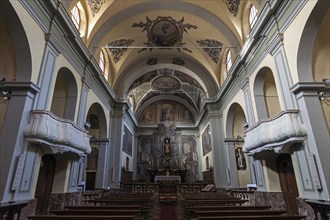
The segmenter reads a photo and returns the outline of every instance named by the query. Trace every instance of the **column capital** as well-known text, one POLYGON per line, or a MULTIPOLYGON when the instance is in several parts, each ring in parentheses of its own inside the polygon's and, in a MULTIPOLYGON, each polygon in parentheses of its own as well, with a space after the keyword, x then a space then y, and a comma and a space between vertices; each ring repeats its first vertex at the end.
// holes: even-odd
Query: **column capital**
POLYGON ((245 77, 241 80, 240 85, 241 89, 244 91, 248 88, 249 84, 249 78, 247 77, 245 77))

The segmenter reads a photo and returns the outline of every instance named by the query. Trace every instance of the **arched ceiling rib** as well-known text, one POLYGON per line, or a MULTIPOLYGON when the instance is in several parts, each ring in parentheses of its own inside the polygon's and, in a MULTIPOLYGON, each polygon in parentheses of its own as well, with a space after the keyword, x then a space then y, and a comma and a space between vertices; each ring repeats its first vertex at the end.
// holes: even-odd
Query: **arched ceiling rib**
MULTIPOLYGON (((194 78, 199 84, 204 98, 211 98, 216 96, 221 85, 220 76, 225 68, 225 49, 230 48, 235 58, 243 45, 242 28, 238 25, 241 20, 240 13, 235 15, 230 11, 226 1, 210 0, 206 1, 200 0, 164 0, 160 1, 148 0, 112 0, 103 1, 89 0, 84 4, 92 10, 91 3, 101 2, 96 13, 87 12, 89 24, 86 40, 86 46, 95 57, 101 48, 108 53, 110 67, 109 82, 118 98, 129 99, 128 94, 136 92, 131 89, 138 78, 153 71, 160 72, 164 68, 174 72, 180 72, 194 78), (167 41, 160 43, 152 38, 159 33, 164 41, 167 36, 176 37, 172 44, 167 41), (133 48, 142 46, 154 47, 149 49, 133 48), (171 29, 171 34, 165 32, 171 29), (165 49, 164 45, 170 47, 165 49)), ((190 110, 198 113, 201 101, 190 97, 187 91, 191 88, 174 91, 179 94, 173 94, 173 100, 188 99, 186 103, 190 110)), ((150 89, 142 99, 132 107, 134 112, 140 112, 139 108, 149 103, 148 99, 154 99, 156 90, 150 89)), ((160 96, 164 98, 164 94, 157 91, 160 96)), ((146 87, 139 90, 145 92, 146 87)))

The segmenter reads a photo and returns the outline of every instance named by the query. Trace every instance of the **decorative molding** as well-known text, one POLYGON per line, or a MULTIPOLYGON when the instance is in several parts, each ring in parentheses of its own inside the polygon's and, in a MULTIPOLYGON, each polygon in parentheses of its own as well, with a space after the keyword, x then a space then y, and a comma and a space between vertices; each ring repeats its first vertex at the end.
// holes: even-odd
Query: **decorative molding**
POLYGON ((99 12, 103 4, 104 2, 105 4, 105 0, 88 0, 88 4, 90 7, 92 14, 93 17, 99 12))
POLYGON ((185 63, 185 62, 182 58, 178 57, 174 57, 172 60, 172 64, 181 65, 181 66, 186 64, 185 63))
POLYGON ((115 40, 109 43, 108 46, 111 53, 113 57, 114 62, 116 63, 120 60, 123 55, 127 50, 127 48, 125 47, 131 46, 134 41, 135 40, 129 39, 118 39, 120 40, 115 40), (113 47, 121 47, 119 48, 111 48, 113 47))
POLYGON ((239 9, 240 1, 241 0, 224 0, 223 2, 225 3, 229 11, 235 16, 236 16, 239 9))
POLYGON ((156 65, 158 62, 158 58, 156 57, 152 57, 148 59, 146 63, 148 65, 156 65))
POLYGON ((202 49, 206 52, 211 58, 213 62, 218 63, 219 59, 219 56, 221 51, 221 47, 225 46, 220 42, 216 40, 212 39, 207 39, 203 40, 199 40, 195 41, 202 47, 206 47, 202 49))
POLYGON ((145 44, 147 46, 138 51, 138 53, 148 49, 152 51, 153 47, 161 49, 169 49, 176 48, 179 52, 181 49, 191 53, 193 51, 183 46, 187 43, 182 42, 183 36, 184 31, 187 33, 189 29, 197 29, 198 27, 194 25, 188 23, 184 23, 184 17, 179 21, 177 21, 170 16, 165 17, 159 16, 154 20, 152 20, 147 17, 145 23, 141 21, 138 23, 133 23, 132 27, 137 27, 142 28, 142 32, 146 31, 148 40, 145 44))

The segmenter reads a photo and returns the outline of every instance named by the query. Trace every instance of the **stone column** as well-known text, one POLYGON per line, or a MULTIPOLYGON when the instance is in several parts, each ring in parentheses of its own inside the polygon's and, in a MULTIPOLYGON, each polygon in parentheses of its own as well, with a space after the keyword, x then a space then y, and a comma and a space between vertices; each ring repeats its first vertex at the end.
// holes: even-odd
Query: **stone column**
POLYGON ((109 165, 108 174, 109 172, 108 184, 113 188, 118 188, 121 180, 121 174, 122 156, 121 151, 122 153, 123 133, 124 125, 123 127, 124 115, 125 110, 126 112, 126 107, 125 103, 116 103, 113 108, 112 121, 111 125, 110 138, 111 142, 110 143, 110 150, 109 155, 107 155, 109 159, 109 165))
MULTIPOLYGON (((247 116, 247 123, 245 127, 245 129, 255 124, 255 120, 253 108, 252 103, 252 101, 250 89, 249 80, 248 78, 244 78, 241 82, 241 89, 243 90, 246 108, 247 116)), ((253 157, 249 156, 248 157, 248 162, 250 178, 251 183, 256 183, 256 176, 254 167, 254 163, 255 159, 253 157)), ((263 170, 261 170, 258 172, 263 172, 263 170)))
POLYGON ((223 116, 220 110, 220 104, 210 104, 207 106, 208 112, 208 117, 210 125, 211 135, 211 143, 213 147, 212 149, 213 161, 213 171, 215 186, 218 188, 224 188, 227 184, 227 178, 226 171, 228 167, 226 163, 226 153, 223 134, 224 134, 223 120, 223 116))
POLYGON ((109 187, 108 183, 109 173, 107 172, 107 168, 110 161, 108 159, 107 155, 109 155, 109 143, 110 143, 109 139, 98 139, 100 140, 99 145, 99 151, 97 168, 95 184, 95 188, 100 189, 106 189, 109 187))

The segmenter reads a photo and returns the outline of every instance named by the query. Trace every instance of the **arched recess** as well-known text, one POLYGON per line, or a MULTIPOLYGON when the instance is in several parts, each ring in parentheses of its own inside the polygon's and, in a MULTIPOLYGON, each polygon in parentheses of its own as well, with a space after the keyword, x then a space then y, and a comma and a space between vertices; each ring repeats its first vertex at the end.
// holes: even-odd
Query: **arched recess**
MULTIPOLYGON (((9 1, 0 1, 0 67, 0 77, 4 77, 7 82, 16 81, 28 82, 31 81, 31 70, 32 72, 31 55, 28 40, 22 25, 16 13, 11 5, 9 1)), ((7 101, 0 104, 0 130, 2 129, 6 116, 8 104, 11 102, 7 101)))
POLYGON ((62 67, 58 72, 52 101, 51 108, 51 112, 52 112, 59 117, 72 120, 73 121, 75 116, 75 112, 77 100, 77 84, 75 79, 72 73, 68 68, 62 67))
POLYGON ((226 123, 226 137, 232 140, 226 143, 228 154, 228 163, 231 174, 232 183, 235 187, 236 183, 240 187, 246 187, 247 184, 250 183, 249 167, 247 165, 247 156, 242 152, 243 144, 242 139, 244 135, 244 130, 243 126, 246 122, 246 117, 243 109, 239 103, 233 103, 230 107, 228 113, 226 123), (237 183, 234 182, 237 178, 237 183))
MULTIPOLYGON (((330 79, 330 65, 329 61, 330 47, 329 31, 330 19, 330 15, 329 4, 323 1, 319 1, 316 5, 311 14, 307 22, 302 35, 300 43, 299 48, 297 59, 298 69, 298 76, 300 81, 317 82, 321 82, 325 79, 330 79)), ((330 103, 329 98, 327 98, 321 103, 325 120, 327 124, 328 131, 330 134, 330 103)))
MULTIPOLYGON (((314 54, 314 52, 320 53, 321 52, 325 52, 325 50, 329 50, 329 33, 323 35, 324 39, 320 38, 321 36, 319 32, 330 30, 327 25, 329 25, 329 1, 318 1, 315 6, 313 10, 306 23, 305 27, 301 36, 297 57, 297 65, 298 75, 299 81, 307 82, 311 82, 316 78, 312 78, 316 72, 314 71, 317 70, 316 65, 321 62, 316 60, 321 58, 327 59, 327 66, 329 66, 329 60, 328 62, 329 55, 322 57, 318 56, 318 54, 314 54), (318 45, 322 42, 327 44, 323 45, 318 45), (320 28, 324 26, 324 29, 320 28), (317 51, 314 50, 317 49, 317 51)), ((321 72, 329 77, 329 68, 327 72, 321 72)))
POLYGON ((258 106, 257 111, 258 118, 259 120, 272 117, 279 113, 281 110, 278 95, 274 77, 271 69, 267 67, 263 67, 263 68, 259 70, 255 79, 254 86, 254 95, 256 106, 258 106))
MULTIPOLYGON (((330 154, 329 144, 324 143, 330 143, 330 101, 328 89, 329 85, 326 85, 326 80, 323 82, 324 79, 330 79, 330 66, 329 62, 330 44, 329 35, 330 15, 329 8, 330 6, 328 1, 317 1, 308 18, 304 27, 299 44, 297 59, 297 64, 298 78, 300 82, 308 82, 309 87, 307 95, 303 95, 302 98, 298 99, 298 105, 301 110, 300 114, 302 119, 307 126, 307 139, 309 147, 312 151, 318 151, 316 159, 319 164, 317 164, 320 173, 324 173, 324 188, 327 188, 327 194, 330 190, 330 185, 328 184, 330 181, 330 163, 328 155, 330 154), (324 92, 325 96, 324 97, 320 97, 321 92, 324 92)), ((305 93, 305 89, 303 88, 302 92, 305 93)))
POLYGON ((106 159, 107 141, 106 140, 108 131, 107 126, 105 113, 102 107, 99 103, 95 103, 91 105, 88 111, 86 122, 90 123, 89 134, 91 137, 91 142, 92 152, 87 156, 86 173, 86 189, 90 190, 98 188, 103 188, 103 182, 107 175, 104 175, 106 159))
POLYGON ((6 45, 11 42, 15 48, 3 57, 1 54, 0 74, 15 74, 10 76, 12 77, 8 77, 9 80, 16 81, 31 81, 32 63, 31 54, 28 40, 23 27, 16 13, 11 5, 10 1, 0 1, 0 12, 1 38, 6 35, 6 36, 11 38, 11 40, 9 43, 6 38, 0 41, 1 45, 0 54, 5 53, 7 49, 11 49, 12 45, 6 45), (14 69, 7 69, 14 72, 7 73, 7 71, 3 72, 4 69, 9 63, 4 62, 3 58, 6 57, 8 58, 8 54, 13 58, 12 62, 14 65, 14 69), (2 32, 3 24, 6 28, 4 32, 2 32))

